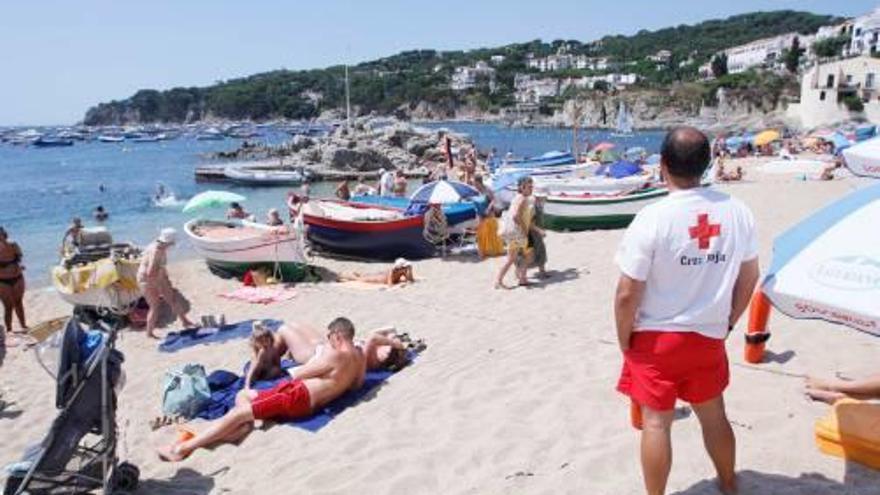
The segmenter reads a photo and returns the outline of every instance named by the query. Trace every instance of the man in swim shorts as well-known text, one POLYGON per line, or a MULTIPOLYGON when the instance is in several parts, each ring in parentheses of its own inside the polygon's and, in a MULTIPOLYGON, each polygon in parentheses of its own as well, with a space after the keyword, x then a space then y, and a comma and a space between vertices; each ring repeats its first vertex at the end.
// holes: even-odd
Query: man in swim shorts
POLYGON ((728 334, 747 307, 759 275, 757 243, 753 214, 743 203, 717 190, 701 186, 701 177, 710 163, 710 147, 706 136, 695 128, 681 127, 672 130, 666 137, 661 148, 661 171, 671 191, 666 198, 641 210, 625 233, 615 259, 621 272, 615 302, 615 313, 619 343, 624 355, 624 362, 617 388, 637 405, 642 416, 641 457, 646 492, 653 495, 664 493, 671 466, 672 454, 670 433, 676 399, 690 402, 701 426, 705 445, 717 472, 722 493, 735 492, 735 437, 725 413, 723 393, 730 379, 724 343, 728 334))
POLYGON ((320 355, 303 365, 290 370, 291 377, 282 381, 273 388, 265 391, 242 390, 236 398, 236 405, 223 417, 213 422, 203 431, 184 441, 157 449, 161 460, 172 462, 182 461, 198 449, 226 442, 236 442, 246 436, 253 427, 254 420, 286 420, 307 417, 316 409, 321 407, 347 392, 361 387, 364 382, 366 366, 363 353, 353 342, 355 331, 353 324, 348 319, 339 317, 328 325, 327 340, 329 344, 320 355))

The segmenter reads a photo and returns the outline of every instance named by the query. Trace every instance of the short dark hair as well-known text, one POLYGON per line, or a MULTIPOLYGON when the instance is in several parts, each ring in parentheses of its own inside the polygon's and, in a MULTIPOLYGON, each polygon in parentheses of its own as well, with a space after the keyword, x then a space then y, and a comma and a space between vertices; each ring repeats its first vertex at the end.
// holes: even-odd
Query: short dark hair
POLYGON ((348 319, 344 317, 337 317, 328 325, 328 329, 332 332, 339 333, 348 340, 353 340, 355 333, 355 329, 353 323, 348 319))
POLYGON ((241 205, 237 202, 231 202, 230 205, 231 208, 236 209, 240 209, 241 207, 241 205))
POLYGON ((676 177, 689 179, 701 177, 710 164, 711 156, 711 148, 707 137, 696 128, 685 126, 673 128, 665 137, 661 149, 661 158, 670 174, 676 177))

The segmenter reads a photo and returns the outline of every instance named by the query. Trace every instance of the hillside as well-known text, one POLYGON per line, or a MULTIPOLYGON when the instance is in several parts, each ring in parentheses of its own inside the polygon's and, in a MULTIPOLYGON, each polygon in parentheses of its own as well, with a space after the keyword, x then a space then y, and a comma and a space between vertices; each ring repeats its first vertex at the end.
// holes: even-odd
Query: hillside
MULTIPOLYGON (((631 36, 608 36, 596 41, 558 40, 548 43, 538 40, 499 47, 462 51, 414 50, 350 67, 351 102, 358 113, 408 113, 421 104, 453 113, 462 106, 474 107, 485 112, 493 112, 513 106, 514 75, 535 71, 526 67, 526 57, 530 53, 538 57, 556 53, 563 44, 569 53, 608 58, 618 65, 627 64, 627 70, 639 74, 644 88, 663 88, 674 82, 696 80, 696 67, 719 50, 758 39, 794 31, 806 34, 839 19, 805 12, 776 11, 744 14, 721 20, 708 20, 692 26, 683 25, 652 31, 641 31, 631 36), (504 60, 495 66, 496 76, 492 90, 485 86, 455 93, 450 87, 450 78, 456 67, 487 59, 494 55, 504 55, 504 60), (665 68, 645 61, 645 57, 661 49, 670 50, 673 58, 665 68), (679 62, 686 60, 693 62, 680 67, 679 62)), ((213 118, 263 120, 278 118, 307 119, 344 106, 344 67, 334 66, 329 68, 298 71, 279 70, 221 82, 208 87, 176 88, 164 91, 145 89, 125 100, 99 104, 87 111, 83 123, 91 125, 160 122, 189 122, 213 118)), ((591 75, 598 72, 585 70, 570 75, 591 75)))

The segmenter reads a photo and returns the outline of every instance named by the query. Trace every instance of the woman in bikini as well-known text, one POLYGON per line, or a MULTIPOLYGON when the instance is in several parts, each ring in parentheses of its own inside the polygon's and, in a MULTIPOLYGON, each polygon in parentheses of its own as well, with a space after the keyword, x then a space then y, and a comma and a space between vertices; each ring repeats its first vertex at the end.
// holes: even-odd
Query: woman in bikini
POLYGON ((23 275, 24 268, 21 263, 22 257, 22 252, 18 244, 8 241, 7 231, 0 226, 0 296, 4 309, 4 328, 0 334, 0 347, 4 347, 6 343, 6 332, 12 329, 13 312, 15 312, 22 330, 27 329, 23 304, 23 298, 25 291, 25 281, 23 275))
MULTIPOLYGON (((405 345, 402 340, 397 337, 393 328, 375 329, 366 340, 355 340, 355 344, 363 353, 365 357, 366 370, 385 370, 396 371, 408 365, 408 358, 405 345)), ((303 324, 294 323, 282 326, 275 334, 275 348, 278 356, 284 356, 288 352, 296 363, 304 364, 315 357, 320 356, 327 344, 325 334, 314 327, 303 324)))

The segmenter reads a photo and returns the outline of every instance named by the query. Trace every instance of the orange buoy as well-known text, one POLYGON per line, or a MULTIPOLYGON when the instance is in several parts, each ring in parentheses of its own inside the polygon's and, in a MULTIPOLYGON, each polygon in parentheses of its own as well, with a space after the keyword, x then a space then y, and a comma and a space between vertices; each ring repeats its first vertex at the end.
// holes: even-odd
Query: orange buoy
POLYGON ((755 292, 750 304, 748 327, 746 336, 745 357, 746 361, 754 364, 759 363, 763 360, 766 342, 770 336, 768 329, 768 323, 771 310, 771 304, 765 294, 759 290, 755 292))
POLYGON ((630 408, 630 415, 631 423, 634 428, 638 430, 642 430, 643 423, 641 406, 637 403, 631 399, 630 408))

